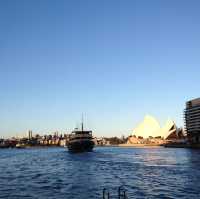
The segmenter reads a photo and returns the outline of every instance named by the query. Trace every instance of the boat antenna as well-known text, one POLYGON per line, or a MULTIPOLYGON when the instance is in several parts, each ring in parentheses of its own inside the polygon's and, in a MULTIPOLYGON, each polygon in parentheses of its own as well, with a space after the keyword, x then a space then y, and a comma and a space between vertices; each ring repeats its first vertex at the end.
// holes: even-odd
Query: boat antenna
POLYGON ((83 113, 82 115, 82 121, 81 126, 83 132, 84 127, 83 126, 83 113))

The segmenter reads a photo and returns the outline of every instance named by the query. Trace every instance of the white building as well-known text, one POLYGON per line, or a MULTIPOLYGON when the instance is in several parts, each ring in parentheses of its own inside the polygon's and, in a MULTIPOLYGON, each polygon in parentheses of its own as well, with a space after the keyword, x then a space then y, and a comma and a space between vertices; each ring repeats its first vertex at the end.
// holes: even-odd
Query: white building
POLYGON ((160 125, 158 121, 153 117, 149 115, 146 115, 144 119, 133 131, 132 136, 147 138, 151 137, 155 138, 156 137, 161 137, 165 139, 168 135, 172 133, 177 131, 177 128, 175 122, 171 120, 170 119, 166 121, 165 125, 162 128, 160 125))

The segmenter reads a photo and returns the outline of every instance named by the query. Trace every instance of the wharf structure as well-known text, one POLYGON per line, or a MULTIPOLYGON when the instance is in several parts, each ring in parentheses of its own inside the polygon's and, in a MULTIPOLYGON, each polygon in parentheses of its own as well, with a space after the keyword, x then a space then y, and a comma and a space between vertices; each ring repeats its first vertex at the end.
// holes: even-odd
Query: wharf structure
POLYGON ((200 98, 198 98, 186 102, 186 109, 184 110, 185 122, 185 128, 186 130, 189 143, 193 145, 198 144, 199 146, 200 142, 200 98))

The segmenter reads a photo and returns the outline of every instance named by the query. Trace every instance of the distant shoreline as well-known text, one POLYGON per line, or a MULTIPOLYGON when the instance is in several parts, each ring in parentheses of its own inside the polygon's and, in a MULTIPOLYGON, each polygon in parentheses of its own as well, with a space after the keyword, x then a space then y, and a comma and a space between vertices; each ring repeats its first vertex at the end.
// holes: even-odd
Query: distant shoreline
MULTIPOLYGON (((196 149, 200 149, 200 145, 196 145, 180 144, 176 143, 178 144, 128 144, 110 145, 95 145, 95 148, 99 147, 101 148, 105 147, 111 148, 109 147, 126 148, 157 148, 161 147, 168 148, 181 148, 196 149)), ((17 147, 0 147, 0 149, 31 149, 35 149, 39 148, 40 149, 45 148, 43 149, 50 148, 67 148, 67 146, 63 146, 49 145, 44 146, 40 145, 38 146, 31 146, 17 147)))
POLYGON ((129 147, 135 148, 140 147, 163 147, 163 145, 157 144, 120 144, 117 146, 122 147, 126 147, 124 148, 129 147))

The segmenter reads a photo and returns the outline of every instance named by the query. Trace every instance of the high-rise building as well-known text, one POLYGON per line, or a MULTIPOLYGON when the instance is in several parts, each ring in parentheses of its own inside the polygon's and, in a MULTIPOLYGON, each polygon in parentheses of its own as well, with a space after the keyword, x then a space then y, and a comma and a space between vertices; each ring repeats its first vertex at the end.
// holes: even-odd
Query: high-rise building
POLYGON ((198 99, 189 100, 191 101, 186 102, 186 108, 184 112, 185 114, 185 127, 187 134, 188 139, 190 143, 197 144, 199 144, 200 142, 200 98, 196 98, 198 99))
POLYGON ((28 139, 30 140, 32 137, 32 131, 30 129, 28 132, 28 139))

